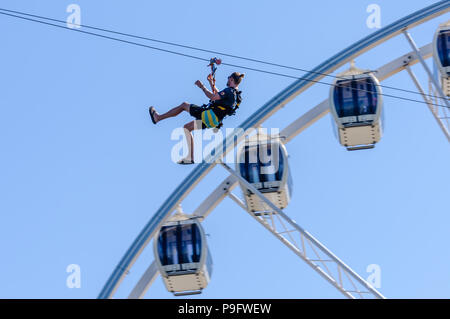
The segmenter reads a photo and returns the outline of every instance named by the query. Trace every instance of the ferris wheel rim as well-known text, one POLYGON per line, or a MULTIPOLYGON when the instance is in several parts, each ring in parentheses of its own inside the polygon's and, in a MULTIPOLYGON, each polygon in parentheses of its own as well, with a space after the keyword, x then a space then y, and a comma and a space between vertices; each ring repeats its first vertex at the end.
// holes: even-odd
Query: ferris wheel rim
MULTIPOLYGON (((304 76, 287 87, 266 103, 253 114, 245 120, 241 126, 245 130, 262 123, 269 118, 284 105, 313 85, 315 81, 334 71, 349 61, 409 29, 436 18, 450 11, 450 1, 443 0, 406 16, 360 40, 341 51, 315 68, 304 76)), ((230 145, 226 144, 225 151, 219 150, 212 158, 208 158, 197 166, 179 185, 146 224, 113 271, 99 294, 98 299, 111 298, 119 286, 128 271, 153 237, 158 228, 170 215, 175 208, 197 185, 214 167, 217 159, 229 150, 230 145)))

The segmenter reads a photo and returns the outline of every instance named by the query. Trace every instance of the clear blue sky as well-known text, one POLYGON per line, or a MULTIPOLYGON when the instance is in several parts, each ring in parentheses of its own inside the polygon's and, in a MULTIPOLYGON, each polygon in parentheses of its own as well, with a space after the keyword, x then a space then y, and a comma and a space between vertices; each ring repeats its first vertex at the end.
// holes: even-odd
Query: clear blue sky
MULTIPOLYGON (((191 119, 187 113, 154 126, 148 118, 147 107, 154 104, 162 112, 184 101, 199 104, 207 102, 202 92, 192 84, 198 79, 205 81, 207 69, 203 62, 0 16, 1 62, 0 89, 0 250, 3 258, 0 267, 0 298, 95 298, 116 265, 139 232, 164 201, 193 168, 174 164, 170 159, 172 130, 191 119), (81 266, 81 288, 68 289, 66 268, 70 263, 81 266)), ((385 98, 386 127, 382 141, 371 151, 346 152, 334 137, 329 116, 319 121, 287 145, 294 182, 294 196, 286 212, 363 277, 367 279, 366 267, 370 264, 381 265, 381 292, 388 298, 450 298, 449 211, 449 144, 425 105, 385 98)), ((3 0, 0 6, 66 20, 66 6, 72 3, 81 5, 82 23, 309 69, 376 30, 366 28, 367 6, 373 2, 381 6, 382 27, 434 2, 429 0, 399 1, 337 1, 260 1, 256 2, 166 1, 23 1, 3 0)), ((230 200, 226 198, 204 223, 214 261, 214 272, 211 282, 200 298, 341 298, 340 294, 230 200)), ((294 80, 223 67, 218 72, 218 86, 223 88, 228 74, 235 70, 247 73, 242 85, 245 100, 237 116, 227 119, 226 126, 235 127, 294 80)), ((327 97, 329 86, 317 86, 293 101, 264 125, 283 128, 305 111, 327 97)), ((358 67, 374 69, 409 51, 407 41, 399 36, 356 60, 358 67)), ((190 213, 227 173, 217 166, 185 201, 182 208, 190 213)), ((149 244, 115 296, 125 297, 154 256, 149 244)), ((411 31, 419 46, 431 42, 436 26, 450 17, 445 15, 411 31)), ((400 73, 382 84, 415 90, 406 73, 400 73)), ((150 298, 171 298, 159 277, 146 296, 150 298)), ((417 65, 414 69, 426 86, 425 74, 417 65)), ((244 62, 223 58, 230 63, 250 65, 244 62)))

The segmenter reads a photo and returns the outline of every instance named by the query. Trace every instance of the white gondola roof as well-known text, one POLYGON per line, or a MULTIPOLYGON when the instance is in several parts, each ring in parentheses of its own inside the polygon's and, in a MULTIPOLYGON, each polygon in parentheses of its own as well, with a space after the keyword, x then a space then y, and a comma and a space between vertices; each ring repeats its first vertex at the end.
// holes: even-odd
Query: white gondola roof
POLYGON ((359 75, 366 73, 372 73, 372 71, 370 70, 366 70, 358 68, 355 65, 355 61, 351 61, 349 69, 337 75, 337 82, 339 79, 339 77, 349 77, 359 75))
POLYGON ((165 226, 177 224, 178 222, 182 222, 185 221, 190 222, 200 218, 201 217, 192 214, 188 214, 184 213, 181 207, 181 205, 178 205, 177 209, 176 207, 176 212, 168 219, 166 223, 164 223, 165 226))
POLYGON ((245 139, 244 145, 254 145, 260 142, 269 141, 276 142, 280 142, 281 144, 281 138, 279 134, 270 134, 270 135, 263 133, 260 131, 257 132, 257 133, 248 137, 248 139, 245 139))
POLYGON ((450 20, 447 20, 449 21, 443 23, 439 25, 439 30, 442 29, 446 28, 450 28, 450 20))

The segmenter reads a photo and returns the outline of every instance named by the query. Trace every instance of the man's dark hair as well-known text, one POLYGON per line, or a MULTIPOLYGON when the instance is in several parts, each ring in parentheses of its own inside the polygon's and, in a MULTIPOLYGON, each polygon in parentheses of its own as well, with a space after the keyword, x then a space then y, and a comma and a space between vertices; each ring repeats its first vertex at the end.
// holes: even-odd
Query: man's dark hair
POLYGON ((231 76, 236 84, 237 85, 239 85, 242 80, 243 77, 244 79, 245 74, 242 74, 238 72, 235 72, 231 74, 231 76))

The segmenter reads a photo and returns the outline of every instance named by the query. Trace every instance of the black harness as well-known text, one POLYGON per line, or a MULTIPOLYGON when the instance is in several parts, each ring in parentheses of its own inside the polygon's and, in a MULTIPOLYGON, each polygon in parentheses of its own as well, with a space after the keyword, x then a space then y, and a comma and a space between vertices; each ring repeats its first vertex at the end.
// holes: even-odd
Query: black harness
MULTIPOLYGON (((234 88, 232 88, 235 99, 235 103, 231 106, 226 106, 216 105, 215 106, 214 101, 210 101, 210 103, 202 106, 206 109, 205 110, 211 109, 214 111, 215 108, 220 108, 220 109, 225 111, 226 116, 231 116, 235 115, 238 108, 242 101, 242 99, 241 95, 242 91, 238 91, 234 88)), ((219 121, 219 125, 215 127, 215 130, 220 129, 223 125, 223 118, 219 121)))

